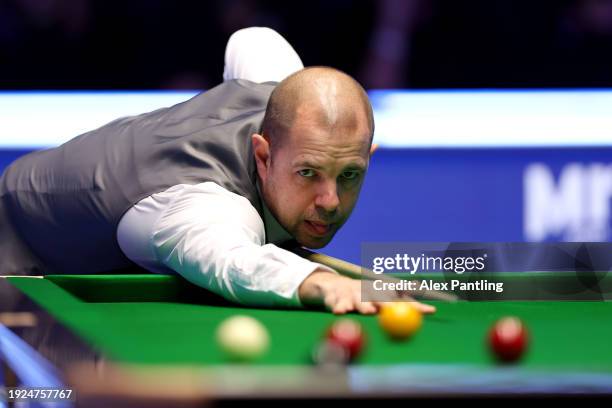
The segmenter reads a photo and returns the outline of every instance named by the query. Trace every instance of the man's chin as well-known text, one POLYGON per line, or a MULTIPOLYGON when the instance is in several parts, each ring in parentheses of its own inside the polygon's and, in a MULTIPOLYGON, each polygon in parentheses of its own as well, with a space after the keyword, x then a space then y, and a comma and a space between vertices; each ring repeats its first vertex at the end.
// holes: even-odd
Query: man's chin
POLYGON ((325 247, 329 242, 328 240, 327 242, 321 243, 314 243, 310 242, 304 243, 300 242, 301 245, 307 248, 312 249, 319 249, 325 247))
POLYGON ((325 247, 330 242, 334 235, 329 236, 319 237, 314 237, 310 236, 306 237, 300 237, 296 238, 299 244, 307 248, 314 249, 319 249, 325 247))

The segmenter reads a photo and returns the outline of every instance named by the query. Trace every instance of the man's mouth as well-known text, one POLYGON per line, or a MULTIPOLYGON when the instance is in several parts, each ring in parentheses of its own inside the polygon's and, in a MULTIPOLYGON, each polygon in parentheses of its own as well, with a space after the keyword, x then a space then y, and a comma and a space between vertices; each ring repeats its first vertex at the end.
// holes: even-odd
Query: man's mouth
POLYGON ((325 236, 331 231, 333 224, 329 224, 315 221, 311 221, 305 220, 305 223, 307 227, 313 235, 320 236, 325 236))

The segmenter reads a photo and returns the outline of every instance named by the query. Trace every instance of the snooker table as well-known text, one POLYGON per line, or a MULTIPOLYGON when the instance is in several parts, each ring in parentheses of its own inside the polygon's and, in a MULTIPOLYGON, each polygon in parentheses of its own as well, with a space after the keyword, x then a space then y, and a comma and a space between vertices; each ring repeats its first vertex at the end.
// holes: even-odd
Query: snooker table
MULTIPOLYGON (((239 401, 252 398, 274 401, 290 399, 361 398, 536 396, 580 395, 585 396, 612 396, 612 303, 608 301, 486 301, 430 302, 438 307, 437 313, 425 317, 422 329, 408 342, 391 341, 379 328, 375 316, 350 316, 363 324, 367 335, 367 346, 357 362, 341 370, 320 370, 309 363, 310 351, 336 316, 320 310, 281 310, 246 308, 226 301, 173 275, 136 274, 50 275, 43 277, 9 277, 0 279, 0 317, 28 316, 23 323, 8 320, 7 327, 50 366, 58 381, 75 389, 77 406, 106 406, 112 401, 138 400, 133 406, 171 401, 172 406, 198 406, 210 401, 239 401), (215 330, 222 320, 236 314, 245 314, 259 319, 269 330, 271 341, 270 351, 254 364, 231 363, 221 352, 214 339, 215 330), (512 365, 497 365, 486 347, 486 335, 493 321, 504 315, 518 316, 527 324, 531 339, 530 348, 520 363, 512 365)), ((7 384, 17 381, 18 357, 8 361, 7 384)))

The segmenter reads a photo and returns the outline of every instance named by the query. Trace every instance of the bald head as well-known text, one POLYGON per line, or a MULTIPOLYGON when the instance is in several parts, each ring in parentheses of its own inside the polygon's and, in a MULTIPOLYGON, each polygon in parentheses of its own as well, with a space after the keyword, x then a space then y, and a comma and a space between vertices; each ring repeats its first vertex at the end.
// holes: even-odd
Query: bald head
POLYGON ((281 82, 272 93, 267 106, 262 128, 263 133, 268 139, 273 151, 283 144, 284 139, 297 119, 301 117, 307 117, 314 122, 313 125, 328 128, 340 128, 355 129, 365 121, 370 133, 370 142, 373 132, 374 125, 372 109, 366 93, 362 87, 350 76, 338 70, 327 67, 310 67, 292 74, 281 82))

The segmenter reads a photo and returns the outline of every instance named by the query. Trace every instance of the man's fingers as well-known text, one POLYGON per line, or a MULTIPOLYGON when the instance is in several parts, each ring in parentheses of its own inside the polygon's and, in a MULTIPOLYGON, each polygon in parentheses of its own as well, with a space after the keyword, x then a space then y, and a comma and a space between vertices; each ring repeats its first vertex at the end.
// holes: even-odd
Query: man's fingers
POLYGON ((355 285, 353 292, 353 298, 354 304, 356 309, 359 313, 368 315, 375 314, 378 310, 377 306, 373 303, 369 301, 361 301, 361 289, 360 285, 355 285))
POLYGON ((372 315, 370 314, 375 314, 378 310, 378 308, 371 302, 357 302, 357 309, 361 314, 372 315))
MULTIPOLYGON (((412 299, 413 300, 402 300, 405 301, 410 302, 413 306, 423 314, 432 314, 436 312, 436 307, 431 305, 426 304, 416 301, 412 299)), ((378 309, 382 308, 386 304, 390 304, 394 302, 392 301, 390 302, 375 302, 375 304, 378 309)))
MULTIPOLYGON (((367 315, 376 314, 385 302, 381 302, 361 301, 361 290, 360 281, 347 278, 336 281, 341 283, 341 285, 336 286, 327 291, 323 300, 327 309, 336 315, 340 315, 355 311, 361 314, 367 315)), ((412 298, 404 298, 403 301, 409 302, 418 310, 424 314, 431 314, 437 312, 434 306, 418 302, 412 298)))
POLYGON ((436 312, 436 308, 434 306, 417 302, 415 300, 414 305, 421 313, 426 314, 432 314, 436 312))
POLYGON ((332 312, 335 314, 344 314, 355 309, 352 301, 353 300, 349 298, 345 296, 346 297, 340 297, 336 303, 332 308, 332 312))
POLYGON ((406 301, 409 302, 421 312, 421 313, 426 314, 432 314, 436 312, 436 308, 434 306, 422 303, 409 296, 405 296, 401 297, 402 301, 406 301))
POLYGON ((326 295, 323 300, 323 302, 325 306, 328 310, 332 310, 333 308, 336 304, 338 300, 335 294, 333 293, 326 295))

